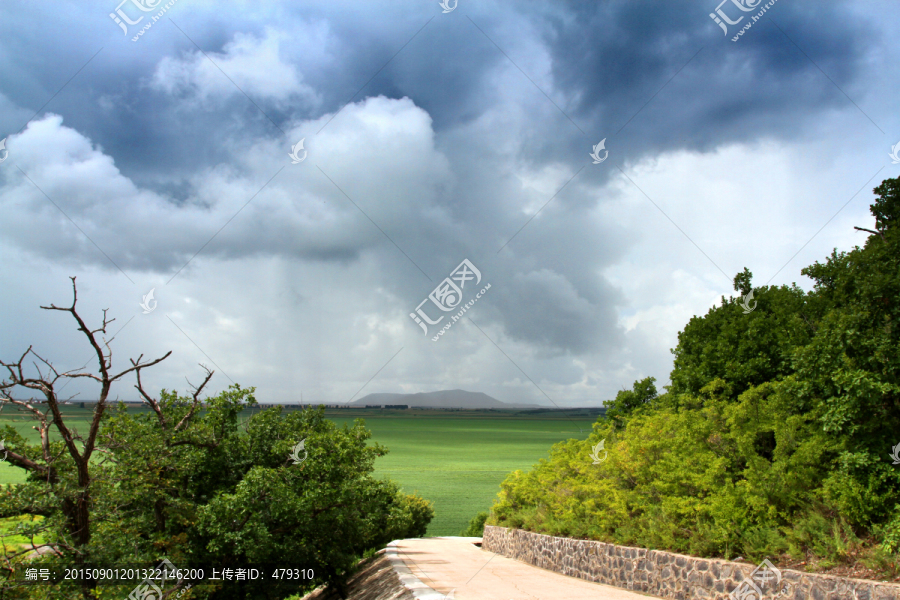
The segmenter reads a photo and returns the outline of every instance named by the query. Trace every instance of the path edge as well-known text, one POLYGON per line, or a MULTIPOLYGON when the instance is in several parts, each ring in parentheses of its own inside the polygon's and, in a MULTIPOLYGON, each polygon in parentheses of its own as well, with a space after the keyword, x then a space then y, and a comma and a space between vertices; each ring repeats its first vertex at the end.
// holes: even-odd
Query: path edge
MULTIPOLYGON (((438 592, 420 580, 409 568, 400 556, 399 543, 406 540, 394 540, 388 544, 384 550, 384 554, 403 585, 417 600, 447 600, 453 598, 452 591, 449 596, 438 592)), ((461 539, 470 540, 474 543, 482 538, 466 538, 455 536, 443 536, 434 538, 409 538, 409 540, 428 539, 461 539)))

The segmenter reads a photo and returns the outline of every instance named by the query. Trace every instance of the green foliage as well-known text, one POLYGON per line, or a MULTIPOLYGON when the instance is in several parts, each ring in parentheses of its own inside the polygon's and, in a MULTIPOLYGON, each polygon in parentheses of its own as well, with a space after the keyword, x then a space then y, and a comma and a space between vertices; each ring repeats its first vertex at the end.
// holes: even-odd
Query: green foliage
POLYGON ((417 538, 425 536, 429 524, 434 516, 434 512, 433 503, 423 498, 416 495, 410 495, 402 494, 401 501, 403 520, 402 525, 396 532, 394 539, 409 537, 417 538))
POLYGON ((485 523, 489 515, 488 511, 482 511, 472 518, 467 528, 460 533, 460 536, 467 537, 479 537, 483 536, 485 523))
POLYGON ((734 290, 738 292, 743 296, 748 295, 752 289, 752 273, 745 267, 743 271, 735 276, 734 281, 733 279, 734 290))
POLYGON ((872 190, 880 196, 871 207, 870 211, 876 220, 876 230, 886 230, 891 228, 897 224, 900 219, 900 178, 884 180, 881 185, 872 190))
POLYGON ((851 550, 859 547, 860 541, 844 518, 830 519, 818 512, 813 512, 803 515, 799 515, 786 536, 790 554, 798 558, 805 557, 809 551, 819 559, 820 566, 827 568, 836 564, 849 557, 851 550))
MULTIPOLYGON (((371 433, 360 422, 340 428, 325 418, 323 408, 283 413, 281 406, 257 412, 241 424, 238 416, 247 405, 255 405, 254 390, 234 386, 207 401, 204 410, 194 411, 191 399, 163 389, 159 402, 160 412, 129 412, 122 404, 112 408, 104 418, 100 432, 108 458, 94 467, 91 487, 93 534, 90 543, 80 549, 86 561, 102 564, 154 564, 164 556, 180 568, 201 565, 235 566, 289 561, 314 572, 317 578, 306 585, 294 584, 297 593, 324 582, 340 590, 344 576, 350 573, 360 556, 394 539, 423 535, 434 511, 423 498, 401 493, 394 482, 373 478, 374 460, 387 452, 380 444, 366 445, 371 433), (305 439, 305 456, 299 464, 290 459, 293 447, 305 439)), ((41 566, 71 564, 60 506, 52 501, 63 492, 48 493, 46 483, 35 481, 12 487, 0 502, 0 510, 7 514, 26 510, 47 516, 41 524, 55 544, 62 544, 65 558, 42 557, 41 566)), ((231 586, 192 588, 190 598, 237 598, 239 592, 231 586)), ((255 598, 284 597, 251 585, 241 592, 255 598)), ((59 598, 79 597, 78 590, 59 590, 59 598)), ((14 444, 25 443, 10 434, 14 444)))
POLYGON ((450 413, 439 411, 394 411, 394 415, 379 416, 377 411, 356 411, 341 409, 325 413, 339 425, 352 422, 357 415, 362 415, 374 439, 391 448, 390 454, 378 460, 375 476, 395 480, 407 491, 412 491, 435 502, 435 518, 428 524, 427 536, 454 536, 467 527, 472 516, 490 506, 505 475, 517 469, 527 468, 546 453, 546 449, 557 441, 571 437, 585 438, 595 417, 572 416, 569 420, 570 412, 562 413, 465 411, 450 413), (579 431, 579 427, 585 428, 583 435, 579 431))
POLYGON ((675 357, 668 400, 673 406, 690 408, 688 396, 696 396, 707 383, 718 378, 725 382, 728 397, 734 399, 748 389, 766 382, 782 379, 793 372, 792 353, 795 348, 808 342, 814 332, 809 323, 812 313, 805 294, 796 284, 790 287, 763 287, 754 289, 754 300, 748 304, 755 309, 745 315, 740 298, 722 299, 721 306, 712 308, 704 317, 693 317, 678 336, 679 342, 673 353, 675 357))
POLYGON ((649 377, 644 379, 634 382, 632 390, 623 390, 617 393, 615 400, 607 406, 605 417, 612 420, 619 427, 623 424, 625 419, 639 409, 652 403, 659 396, 655 384, 655 378, 649 377))
POLYGON ((16 552, 27 548, 31 548, 32 544, 39 545, 44 543, 43 536, 39 533, 43 516, 24 514, 14 517, 10 517, 0 520, 0 543, 4 552, 16 552))
POLYGON ((735 290, 746 296, 752 291, 758 304, 748 313, 737 298, 725 300, 703 317, 693 317, 680 334, 668 393, 657 396, 652 377, 634 383, 633 390, 620 392, 587 441, 560 442, 529 472, 514 471, 503 483, 488 522, 560 535, 595 539, 707 556, 744 556, 754 560, 786 552, 797 557, 813 557, 820 568, 851 560, 865 542, 870 550, 868 559, 890 572, 898 567, 891 555, 900 549, 900 472, 887 457, 900 429, 900 310, 900 229, 900 179, 891 179, 874 190, 880 196, 871 207, 877 230, 862 249, 833 253, 824 264, 815 263, 801 272, 815 281, 813 292, 805 293, 797 286, 751 288, 752 274, 746 269, 734 278, 735 290), (593 465, 588 453, 603 439, 609 459, 593 465))
POLYGON ((883 527, 881 532, 882 546, 885 551, 892 554, 900 553, 900 505, 895 506, 892 520, 883 527))

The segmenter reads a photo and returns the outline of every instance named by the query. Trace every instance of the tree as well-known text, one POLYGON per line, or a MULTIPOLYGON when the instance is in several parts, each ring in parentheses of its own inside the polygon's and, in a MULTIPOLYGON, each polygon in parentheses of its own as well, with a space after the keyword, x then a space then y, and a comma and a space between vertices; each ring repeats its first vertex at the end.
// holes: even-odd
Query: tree
POLYGON ((30 445, 14 432, 7 431, 7 436, 12 440, 7 459, 12 464, 28 471, 32 481, 42 480, 48 485, 65 518, 66 537, 55 544, 66 549, 77 563, 83 561, 84 553, 80 550, 91 541, 91 457, 97 449, 97 439, 112 384, 130 373, 158 364, 169 356, 171 352, 153 361, 141 363, 142 356, 132 363, 132 367, 112 375, 112 351, 107 340, 97 341, 98 334, 106 335, 106 327, 115 320, 107 318, 107 310, 103 311, 102 325, 96 329, 90 329, 76 310, 77 292, 75 277, 71 277, 74 300, 69 308, 62 308, 52 304, 41 309, 66 312, 72 315, 78 325, 78 330, 85 335, 98 360, 98 374, 80 373, 81 369, 59 373, 53 365, 29 347, 16 362, 0 362, 7 371, 7 378, 0 382, 0 402, 17 406, 28 411, 37 422, 41 441, 39 448, 30 445), (60 379, 88 378, 100 383, 100 392, 87 435, 81 435, 67 426, 60 410, 60 403, 55 385, 60 379), (14 392, 19 387, 41 394, 44 398, 45 407, 37 407, 35 402, 14 398, 14 392), (34 364, 37 376, 28 376, 24 364, 30 355, 39 362, 34 364), (61 452, 50 442, 51 427, 59 434, 64 447, 61 452))
POLYGON ((737 274, 734 279, 734 290, 740 292, 743 297, 749 294, 752 289, 752 273, 745 267, 742 273, 737 274))
MULTIPOLYGON (((754 288, 755 302, 751 304, 752 310, 748 313, 741 303, 741 298, 722 299, 721 304, 710 309, 705 316, 693 316, 678 335, 678 345, 672 351, 675 357, 666 402, 677 407, 684 402, 682 396, 697 396, 702 388, 717 378, 727 383, 726 395, 735 400, 744 391, 767 381, 783 378, 793 372, 792 355, 794 349, 807 343, 814 333, 816 320, 821 311, 795 283, 791 286, 754 288)), ((735 277, 735 288, 745 296, 749 291, 751 273, 746 269, 735 277)))
POLYGON ((619 428, 623 425, 626 418, 642 407, 650 405, 658 396, 657 390, 655 386, 655 378, 648 377, 641 380, 635 380, 632 390, 623 390, 617 393, 616 398, 609 405, 605 414, 605 418, 613 420, 619 428))
POLYGON ((869 209, 876 220, 876 234, 869 237, 864 247, 847 252, 835 252, 823 263, 815 263, 802 271, 815 281, 815 293, 825 310, 818 326, 817 334, 809 345, 799 350, 796 357, 797 375, 796 398, 815 408, 815 417, 829 437, 840 449, 837 465, 826 487, 827 494, 854 523, 880 522, 888 518, 900 501, 900 473, 885 460, 886 450, 894 445, 900 425, 900 341, 900 308, 897 301, 900 296, 900 230, 895 226, 900 218, 900 182, 899 178, 886 180, 873 191, 880 196, 869 209))
MULTIPOLYGON (((94 550, 110 561, 109 549, 129 545, 131 554, 148 561, 161 551, 178 567, 215 564, 232 568, 252 564, 284 564, 285 558, 315 572, 315 583, 327 583, 339 591, 360 556, 394 539, 422 535, 434 514, 429 502, 400 492, 395 483, 373 478, 374 460, 388 452, 382 445, 367 446, 370 434, 361 421, 339 428, 324 416, 324 408, 286 411, 280 406, 256 412, 242 421, 242 410, 257 404, 253 390, 235 385, 204 403, 203 411, 191 414, 194 399, 163 390, 159 399, 143 395, 153 410, 139 414, 119 406, 111 414, 103 431, 117 460, 114 482, 98 500, 98 507, 119 513, 117 518, 108 522, 105 545, 94 550), (177 430, 172 424, 182 422, 187 426, 177 430)), ((279 598, 289 591, 301 591, 304 582, 291 581, 292 589, 274 588, 269 580, 243 590, 254 598, 279 598)), ((238 592, 226 586, 208 592, 212 598, 236 598, 238 592)))
MULTIPOLYGON (((324 417, 324 408, 287 411, 280 406, 247 415, 245 410, 256 406, 255 389, 234 384, 213 398, 200 399, 214 372, 206 368, 203 380, 185 396, 163 389, 158 397, 148 392, 141 383, 143 370, 166 359, 171 352, 153 361, 132 360, 130 368, 112 375, 110 340, 96 341, 110 323, 105 311, 101 328, 90 330, 76 310, 77 291, 72 277, 74 299, 71 308, 43 307, 71 313, 98 357, 99 373, 59 372, 30 347, 16 362, 2 363, 10 376, 0 384, 0 400, 30 412, 39 424, 40 444, 30 444, 8 425, 5 432, 10 463, 29 472, 27 483, 7 486, 7 494, 0 494, 0 517, 31 513, 46 517, 31 533, 40 531, 54 551, 28 564, 60 571, 73 565, 155 565, 164 557, 180 568, 201 566, 238 567, 290 561, 315 573, 313 578, 276 587, 270 580, 244 586, 196 585, 190 591, 191 600, 276 599, 325 583, 340 591, 359 558, 393 539, 424 535, 434 510, 425 499, 402 493, 396 483, 374 478, 374 460, 388 452, 383 446, 366 444, 371 435, 362 422, 340 428, 324 417), (68 426, 59 408, 58 379, 88 377, 102 386, 87 436, 68 426), (149 411, 128 410, 124 404, 107 405, 112 384, 134 372, 137 390, 149 411), (46 400, 42 405, 13 397, 16 387, 40 391, 46 400), (38 361, 37 376, 26 374, 25 360, 32 354, 38 361), (90 460, 96 451, 103 458, 90 460)), ((94 588, 88 581, 79 584, 61 583, 52 593, 58 599, 126 597, 134 586, 94 588)), ((22 560, 22 552, 7 552, 5 569, 12 572, 22 560)), ((1 584, 3 597, 27 598, 27 591, 1 584)), ((164 590, 163 598, 170 598, 178 588, 164 590)))

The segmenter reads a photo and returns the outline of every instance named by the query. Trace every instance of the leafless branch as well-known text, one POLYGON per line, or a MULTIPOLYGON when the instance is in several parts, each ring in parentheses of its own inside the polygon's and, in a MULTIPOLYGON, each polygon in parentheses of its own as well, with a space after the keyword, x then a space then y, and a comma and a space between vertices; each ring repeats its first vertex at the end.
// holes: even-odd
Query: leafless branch
POLYGON ((873 230, 854 226, 854 229, 861 231, 864 231, 869 233, 876 234, 880 236, 882 240, 886 242, 883 231, 877 230, 873 230))
POLYGON ((21 454, 6 449, 6 460, 10 463, 30 471, 34 471, 43 473, 47 473, 49 471, 49 467, 40 464, 21 454))
POLYGON ((144 367, 140 365, 140 361, 143 355, 140 355, 137 360, 130 360, 135 367, 137 383, 134 387, 138 390, 144 401, 148 403, 157 415, 161 428, 165 431, 167 431, 167 423, 157 400, 150 396, 143 388, 141 377, 141 371, 144 367))
POLYGON ((189 411, 179 422, 174 429, 177 431, 191 419, 200 403, 199 397, 203 389, 211 379, 214 373, 214 372, 204 365, 199 365, 207 372, 206 376, 202 383, 199 386, 194 388, 192 405, 189 411))
POLYGON ((67 452, 72 457, 77 475, 78 491, 74 498, 62 501, 69 532, 74 538, 76 560, 82 554, 78 549, 90 541, 90 461, 112 384, 133 371, 137 371, 140 384, 140 370, 158 364, 171 355, 171 351, 160 358, 141 364, 143 354, 126 369, 116 374, 111 373, 113 352, 109 340, 98 340, 98 334, 106 334, 108 326, 115 320, 108 317, 108 310, 104 308, 101 326, 95 329, 89 328, 78 312, 76 277, 70 277, 73 291, 72 303, 69 307, 41 306, 42 309, 69 312, 78 324, 77 330, 85 335, 98 361, 98 374, 82 373, 75 369, 60 374, 50 362, 39 355, 30 346, 16 362, 0 362, 9 376, 0 383, 0 403, 16 404, 20 410, 28 410, 39 423, 45 465, 38 464, 35 460, 15 452, 9 452, 9 461, 15 465, 45 475, 48 483, 53 484, 57 482, 53 463, 67 452), (62 414, 55 384, 62 377, 67 379, 88 378, 99 383, 101 388, 87 435, 83 437, 75 430, 69 430, 62 414), (22 387, 39 392, 45 398, 47 411, 38 410, 31 401, 13 399, 12 389, 22 387), (63 441, 64 449, 57 457, 50 456, 49 427, 55 427, 63 441), (37 378, 26 376, 23 365, 30 353, 37 359, 31 363, 38 374, 37 378))

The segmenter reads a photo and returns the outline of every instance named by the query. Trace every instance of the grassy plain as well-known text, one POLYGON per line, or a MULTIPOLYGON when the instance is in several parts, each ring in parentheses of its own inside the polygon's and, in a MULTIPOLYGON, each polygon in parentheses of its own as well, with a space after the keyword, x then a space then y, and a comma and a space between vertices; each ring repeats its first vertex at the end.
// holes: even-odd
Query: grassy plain
POLYGON ((327 416, 339 424, 361 417, 373 434, 372 439, 389 448, 390 453, 376 462, 376 475, 390 478, 398 482, 407 493, 414 492, 434 502, 435 516, 428 529, 428 536, 458 535, 477 512, 488 510, 499 490, 499 485, 507 474, 518 469, 526 469, 548 455, 550 446, 567 438, 586 439, 596 417, 574 414, 483 411, 452 411, 372 410, 364 411, 336 410, 327 412, 327 416))
MULTIPOLYGON (((547 455, 551 445, 567 438, 586 439, 596 415, 583 412, 472 411, 340 409, 326 411, 326 416, 340 425, 361 417, 373 434, 371 441, 387 447, 391 452, 376 462, 376 476, 390 478, 398 482, 407 493, 415 492, 435 503, 435 517, 428 529, 428 536, 458 535, 476 513, 490 507, 504 477, 515 469, 526 469, 547 455)), ((29 417, 21 413, 8 412, 8 408, 0 416, 0 432, 4 425, 10 425, 34 444, 39 440, 29 417)), ((87 431, 92 409, 72 405, 64 407, 65 423, 79 431, 87 431)), ((0 460, 0 484, 18 483, 26 480, 23 471, 0 460)), ((149 410, 145 408, 129 408, 136 411, 149 410)))

